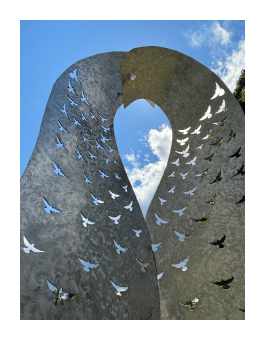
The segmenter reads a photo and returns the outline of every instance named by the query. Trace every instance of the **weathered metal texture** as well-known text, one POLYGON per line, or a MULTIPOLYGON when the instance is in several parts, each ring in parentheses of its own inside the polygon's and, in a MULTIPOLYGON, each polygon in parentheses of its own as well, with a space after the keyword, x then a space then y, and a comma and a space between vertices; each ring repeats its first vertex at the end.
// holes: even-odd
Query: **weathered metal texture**
POLYGON ((37 142, 29 162, 21 180, 21 319, 160 319, 159 292, 154 257, 151 247, 149 232, 119 155, 114 134, 113 123, 115 113, 122 104, 120 67, 126 52, 112 52, 97 55, 84 59, 74 64, 65 71, 54 84, 43 118, 37 142), (62 288, 65 293, 77 294, 76 298, 64 302, 64 306, 55 306, 54 301, 56 297, 49 288, 47 280, 58 289, 62 288), (46 252, 24 252, 23 234, 38 249, 46 252), (129 288, 120 296, 116 295, 110 279, 120 286, 129 288), (79 258, 99 266, 85 272, 79 258), (144 273, 134 257, 151 264, 144 273), (48 214, 43 198, 54 208, 62 211, 48 214), (118 254, 113 238, 127 251, 118 254), (95 224, 84 226, 80 213, 95 224), (54 173, 54 161, 66 177, 54 173), (118 225, 107 216, 116 217, 121 214, 118 225), (91 194, 105 203, 94 204, 91 194), (113 200, 108 190, 120 196, 113 200), (57 136, 65 149, 57 147, 57 136), (69 80, 75 93, 68 91, 69 80), (78 81, 70 77, 70 73, 74 76, 75 68, 78 81), (142 231, 138 238, 133 229, 142 231), (88 150, 98 158, 91 159, 88 150), (109 177, 102 178, 99 169, 109 177), (82 91, 89 104, 82 100, 82 91), (78 158, 78 149, 85 162, 78 158), (125 209, 132 202, 133 210, 125 209), (103 123, 99 115, 109 120, 103 123), (100 124, 110 129, 106 133, 100 124), (111 141, 101 141, 102 135, 111 141), (70 104, 70 97, 78 106, 70 104), (60 131, 58 120, 65 131, 60 131), (73 116, 81 125, 76 126, 73 116), (68 117, 61 111, 65 107, 68 117), (86 183, 85 175, 92 183, 86 183), (92 119, 90 111, 97 117, 92 119), (104 149, 97 147, 97 141, 104 149), (85 142, 81 134, 89 140, 85 142), (128 184, 127 191, 122 188, 128 184), (120 178, 116 178, 115 172, 120 178))
POLYGON ((157 271, 164 274, 159 280, 161 313, 161 319, 244 319, 244 314, 240 309, 244 309, 244 203, 236 203, 244 196, 244 178, 241 174, 234 176, 244 163, 245 150, 244 139, 244 114, 239 104, 227 87, 217 75, 195 60, 176 51, 157 47, 144 47, 131 50, 124 58, 122 66, 122 80, 124 108, 135 100, 142 98, 150 100, 159 106, 167 116, 172 128, 172 145, 166 169, 147 213, 146 219, 153 245, 162 242, 155 254, 157 271), (228 290, 212 283, 229 279, 235 277, 228 290), (180 302, 192 301, 200 296, 196 309, 191 311, 189 306, 180 305, 180 302), (187 271, 171 266, 187 259, 188 255, 187 271), (209 243, 222 239, 226 235, 223 249, 209 243), (218 83, 225 93, 213 99, 216 87, 218 83), (200 121, 210 105, 212 117, 200 121), (181 242, 174 230, 182 234, 192 234, 181 242), (210 214, 207 225, 194 221, 205 217, 210 214), (157 225, 155 213, 168 223, 157 225), (180 152, 186 149, 189 144, 189 156, 184 158, 180 152), (228 144, 231 127, 236 135, 228 144), (187 207, 180 216, 172 211, 187 207), (216 114, 225 99, 225 110, 216 114), (195 188, 193 197, 183 193, 195 188), (224 126, 213 124, 221 121, 227 116, 224 126), (230 157, 240 148, 240 157, 230 157), (212 184, 220 171, 222 179, 212 184), (186 138, 190 138, 182 145, 176 141, 186 138), (211 144, 218 142, 222 137, 224 142, 220 146, 211 144), (205 177, 195 176, 208 169, 205 177), (201 125, 200 134, 191 133, 201 125), (186 164, 196 156, 195 165, 186 164), (185 135, 179 131, 189 127, 189 131, 185 135), (130 80, 130 73, 136 74, 136 80, 130 80), (161 205, 158 196, 168 201, 161 205), (216 195, 214 205, 207 203, 216 195), (211 162, 204 159, 214 154, 211 162), (202 139, 211 131, 209 139, 202 139), (179 158, 179 165, 171 164, 179 158), (175 186, 174 193, 167 192, 175 186), (187 174, 184 180, 180 174, 187 174), (175 170, 174 177, 169 177, 175 170))

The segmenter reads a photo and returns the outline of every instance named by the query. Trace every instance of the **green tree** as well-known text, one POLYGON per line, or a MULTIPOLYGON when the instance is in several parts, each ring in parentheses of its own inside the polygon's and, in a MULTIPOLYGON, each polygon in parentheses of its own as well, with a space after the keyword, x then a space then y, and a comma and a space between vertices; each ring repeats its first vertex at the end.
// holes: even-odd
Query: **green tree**
POLYGON ((242 70, 239 79, 238 79, 236 88, 233 93, 235 97, 238 101, 241 106, 241 107, 245 114, 245 70, 242 70))

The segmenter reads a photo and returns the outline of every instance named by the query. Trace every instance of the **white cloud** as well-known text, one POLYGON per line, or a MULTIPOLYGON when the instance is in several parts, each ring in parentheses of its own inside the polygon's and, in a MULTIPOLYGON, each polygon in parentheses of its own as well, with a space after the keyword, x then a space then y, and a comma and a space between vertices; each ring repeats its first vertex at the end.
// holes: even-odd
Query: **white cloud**
POLYGON ((167 163, 172 141, 172 131, 170 127, 164 124, 160 127, 160 131, 155 129, 151 129, 145 139, 154 154, 158 157, 158 161, 154 163, 150 163, 140 168, 137 162, 137 156, 135 156, 133 152, 129 155, 125 155, 125 158, 133 165, 132 169, 125 168, 138 200, 142 210, 144 217, 154 195, 161 178, 164 172, 167 163), (134 187, 136 180, 141 182, 140 186, 134 187))
POLYGON ((217 42, 218 40, 221 44, 222 45, 228 44, 230 41, 230 37, 231 33, 228 32, 228 31, 221 27, 219 23, 217 22, 215 22, 212 27, 212 32, 217 42))

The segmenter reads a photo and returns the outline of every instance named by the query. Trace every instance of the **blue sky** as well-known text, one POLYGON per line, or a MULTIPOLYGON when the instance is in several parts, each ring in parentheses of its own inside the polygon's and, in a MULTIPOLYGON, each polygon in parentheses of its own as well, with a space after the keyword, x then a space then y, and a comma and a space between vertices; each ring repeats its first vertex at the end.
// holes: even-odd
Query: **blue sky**
MULTIPOLYGON (((66 21, 33 20, 29 21, 20 21, 20 165, 20 176, 22 176, 35 145, 38 135, 41 122, 53 84, 65 69, 78 60, 100 53, 115 51, 128 51, 136 47, 147 46, 159 46, 173 49, 192 57, 217 73, 232 91, 241 72, 245 65, 245 21, 183 21, 179 20, 141 21, 66 21)), ((114 123, 115 133, 120 154, 144 214, 153 195, 167 161, 167 156, 170 150, 171 140, 171 131, 169 123, 165 115, 157 106, 154 110, 144 99, 133 103, 124 110, 123 105, 117 112, 114 123)))

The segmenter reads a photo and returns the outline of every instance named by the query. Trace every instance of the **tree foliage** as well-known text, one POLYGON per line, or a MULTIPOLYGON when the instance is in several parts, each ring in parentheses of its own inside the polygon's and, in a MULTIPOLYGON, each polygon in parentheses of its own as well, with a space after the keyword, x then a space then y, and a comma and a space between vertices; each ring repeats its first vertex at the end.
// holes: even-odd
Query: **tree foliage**
POLYGON ((235 97, 238 101, 245 114, 245 70, 242 70, 239 79, 238 79, 236 88, 233 93, 235 97))

